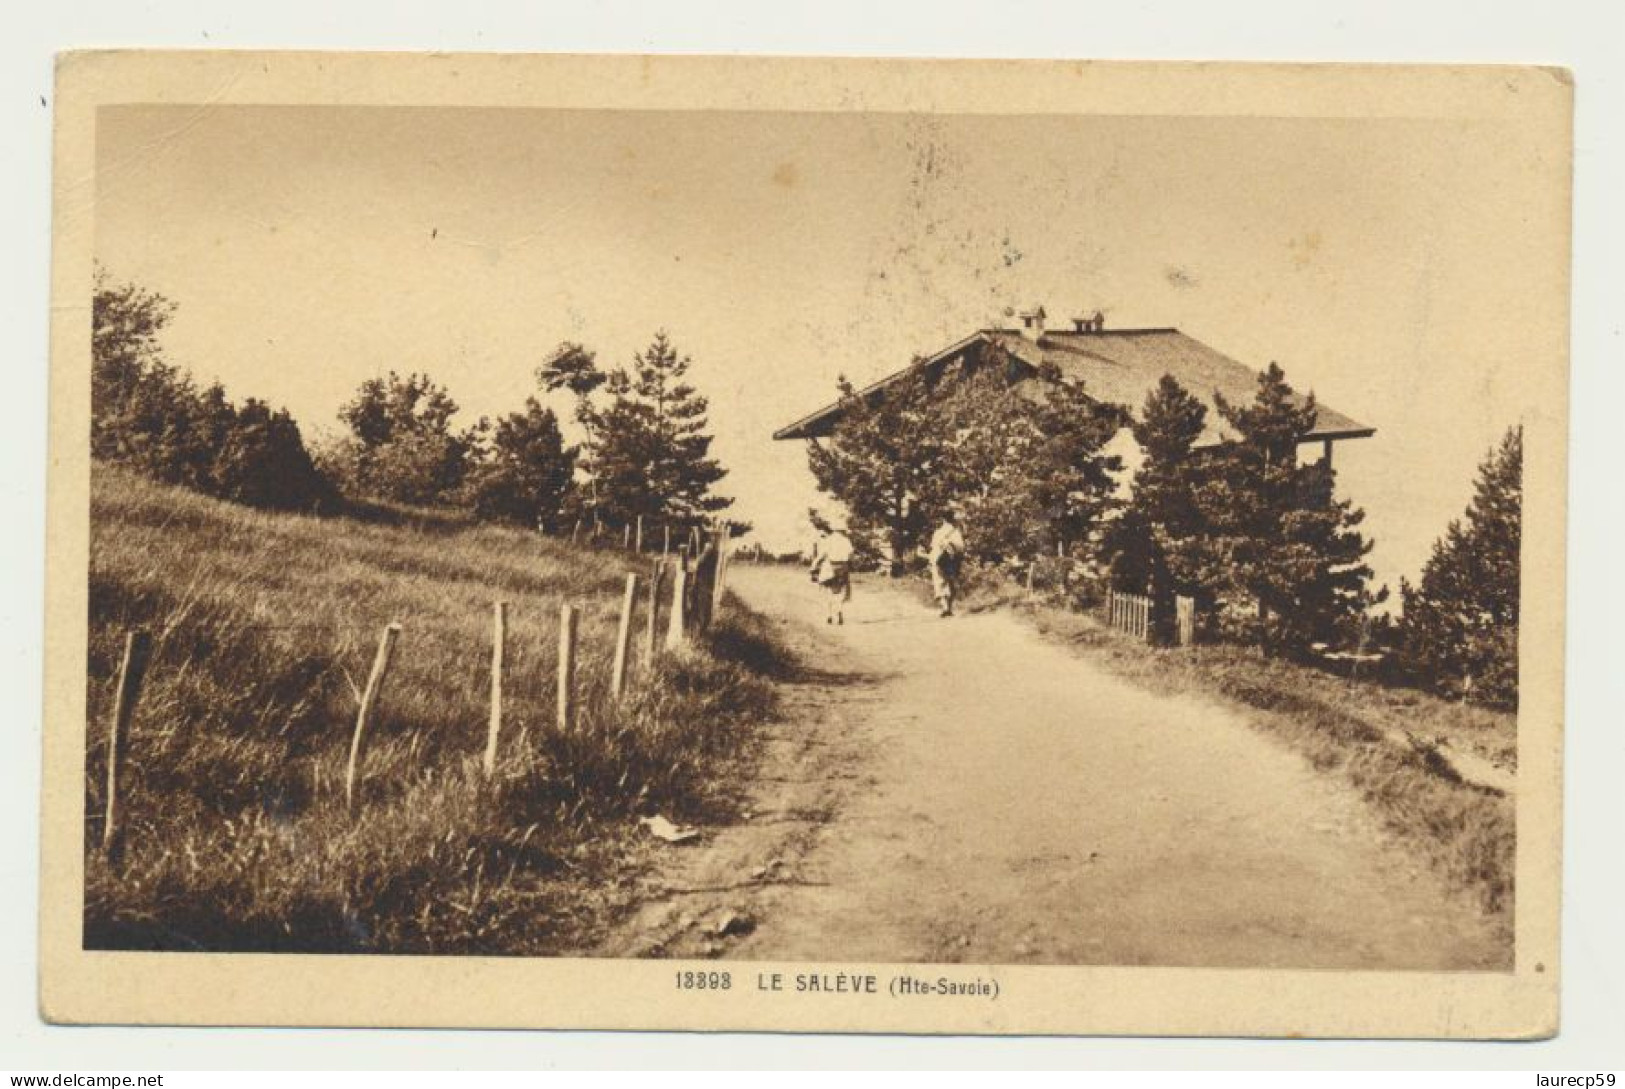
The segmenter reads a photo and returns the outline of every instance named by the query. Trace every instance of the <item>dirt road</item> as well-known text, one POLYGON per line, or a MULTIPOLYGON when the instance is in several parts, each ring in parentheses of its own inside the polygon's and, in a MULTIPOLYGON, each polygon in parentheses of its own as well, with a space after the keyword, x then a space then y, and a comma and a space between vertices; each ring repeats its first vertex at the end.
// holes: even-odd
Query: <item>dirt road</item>
POLYGON ((774 727, 745 822, 714 832, 700 847, 667 849, 645 892, 647 904, 600 951, 612 955, 704 955, 762 959, 1209 966, 1477 969, 1507 966, 1510 954, 1481 915, 1387 840, 1358 797, 1227 710, 1187 695, 1158 695, 1117 679, 1000 613, 939 619, 904 589, 873 579, 860 582, 845 627, 825 627, 819 597, 798 570, 739 565, 729 573, 736 592, 777 623, 813 675, 787 686, 783 721, 774 727))

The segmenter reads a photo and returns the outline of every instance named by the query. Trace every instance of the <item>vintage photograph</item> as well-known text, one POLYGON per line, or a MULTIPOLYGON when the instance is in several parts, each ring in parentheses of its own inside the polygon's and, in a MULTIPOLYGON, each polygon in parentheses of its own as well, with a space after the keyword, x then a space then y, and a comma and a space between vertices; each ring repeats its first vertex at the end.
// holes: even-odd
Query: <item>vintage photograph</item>
POLYGON ((907 992, 993 1002, 1003 966, 1482 974, 1545 971, 1520 945, 1520 855, 1556 869, 1556 841, 1519 821, 1530 746, 1555 747, 1560 718, 1520 715, 1531 660, 1550 682, 1562 659, 1521 639, 1531 584, 1524 449, 1561 471, 1566 312, 1566 132, 1467 109, 1221 113, 906 108, 626 108, 253 99, 116 101, 95 105, 84 276, 57 288, 83 324, 83 341, 56 348, 83 376, 86 504, 81 746, 61 801, 80 823, 77 938, 84 953, 243 954, 671 961, 666 1001, 700 990, 907 992))

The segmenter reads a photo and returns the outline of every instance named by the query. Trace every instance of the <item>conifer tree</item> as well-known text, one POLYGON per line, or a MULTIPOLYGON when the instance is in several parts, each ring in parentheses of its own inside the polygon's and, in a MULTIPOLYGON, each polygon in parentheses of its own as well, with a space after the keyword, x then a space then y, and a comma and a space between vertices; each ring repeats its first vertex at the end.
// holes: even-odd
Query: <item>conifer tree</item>
POLYGON ((583 437, 574 461, 575 470, 584 477, 583 486, 571 488, 565 498, 564 518, 595 519, 600 517, 597 511, 597 483, 592 464, 597 418, 593 397, 610 377, 598 365, 595 353, 579 343, 566 341, 560 343, 534 374, 539 386, 547 393, 568 392, 574 399, 574 415, 583 437))
POLYGON ((546 391, 553 392, 565 389, 578 399, 578 418, 590 418, 591 412, 590 398, 604 383, 608 377, 598 368, 595 354, 580 344, 572 342, 562 342, 536 372, 537 381, 546 391))
POLYGON ((1147 398, 1139 417, 1130 427, 1144 459, 1134 476, 1132 498, 1126 510, 1110 526, 1103 543, 1116 589, 1149 595, 1153 602, 1153 627, 1162 640, 1170 637, 1174 595, 1183 594, 1209 603, 1219 579, 1211 537, 1198 504, 1198 490, 1201 484, 1202 456, 1195 448, 1206 427, 1207 407, 1170 375, 1165 375, 1147 398))
POLYGON ((1209 538, 1208 546, 1233 590, 1239 590, 1256 602, 1257 614, 1249 633, 1268 654, 1300 654, 1314 641, 1333 639, 1352 614, 1362 611, 1372 600, 1365 588, 1372 572, 1362 560, 1372 547, 1359 530, 1364 511, 1334 497, 1335 474, 1327 462, 1298 464, 1298 445, 1313 429, 1318 415, 1313 394, 1299 400, 1276 363, 1260 374, 1253 403, 1235 406, 1216 394, 1218 411, 1239 436, 1204 461, 1196 497, 1209 538))
POLYGON ((610 372, 601 386, 610 400, 602 409, 591 408, 588 467, 596 492, 597 510, 613 525, 629 525, 638 517, 679 526, 700 524, 732 504, 731 499, 713 494, 712 487, 724 478, 727 471, 709 454, 713 439, 708 430, 708 402, 686 378, 693 361, 678 352, 664 332, 658 332, 648 347, 635 356, 631 367, 610 372))
POLYGON ((887 560, 895 574, 921 545, 947 497, 940 477, 950 437, 923 373, 913 369, 877 393, 864 398, 844 375, 838 379, 840 419, 829 438, 808 441, 808 462, 819 489, 840 502, 849 516, 849 534, 862 557, 887 560))
POLYGON ((1518 644, 1522 484, 1522 428, 1513 426, 1481 463, 1473 497, 1463 519, 1453 520, 1434 546, 1417 585, 1402 583, 1403 612, 1400 624, 1401 659, 1408 672, 1419 682, 1442 693, 1515 709, 1518 695, 1518 644))

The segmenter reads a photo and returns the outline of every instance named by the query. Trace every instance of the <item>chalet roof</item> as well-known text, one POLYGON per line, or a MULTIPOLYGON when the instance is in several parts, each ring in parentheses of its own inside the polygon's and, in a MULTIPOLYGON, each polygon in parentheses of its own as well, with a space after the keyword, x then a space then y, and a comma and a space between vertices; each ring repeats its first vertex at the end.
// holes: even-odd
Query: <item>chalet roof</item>
MULTIPOLYGON (((997 344, 1031 367, 1052 362, 1066 379, 1082 382, 1084 391, 1098 401, 1123 405, 1136 413, 1166 373, 1208 405, 1207 427, 1198 445, 1214 445, 1225 438, 1224 422, 1215 405, 1215 391, 1234 404, 1250 403, 1256 390, 1257 371, 1172 328, 1044 332, 1036 341, 1020 332, 1006 329, 984 329, 866 388, 862 394, 876 394, 914 369, 937 369, 978 344, 997 344)), ((1367 437, 1375 431, 1320 402, 1316 426, 1304 441, 1367 437)), ((829 435, 838 420, 841 406, 836 402, 775 432, 774 439, 814 438, 829 435)))

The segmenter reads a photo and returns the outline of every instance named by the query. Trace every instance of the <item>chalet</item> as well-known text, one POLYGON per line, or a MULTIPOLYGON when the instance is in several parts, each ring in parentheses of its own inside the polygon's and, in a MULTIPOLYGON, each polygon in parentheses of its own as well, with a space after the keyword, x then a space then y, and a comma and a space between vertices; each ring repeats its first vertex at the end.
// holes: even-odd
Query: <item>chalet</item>
MULTIPOLYGON (((1225 441, 1224 422, 1214 401, 1216 391, 1233 404, 1250 403, 1256 391, 1257 371, 1173 328, 1107 329, 1101 314, 1073 319, 1071 330, 1048 330, 1043 307, 1020 314, 1018 328, 984 328, 861 390, 859 396, 878 397, 891 385, 910 373, 924 370, 927 381, 936 382, 945 374, 970 373, 996 359, 1011 369, 1012 382, 1036 381, 1041 366, 1052 364, 1065 382, 1081 383, 1086 395, 1137 412, 1164 375, 1170 375, 1208 405, 1207 428, 1198 446, 1213 446, 1225 441)), ((1320 444, 1322 457, 1330 460, 1335 442, 1372 436, 1375 430, 1319 402, 1316 427, 1303 439, 1303 445, 1320 444)), ((776 431, 776 440, 824 438, 833 433, 843 409, 838 401, 776 431)))

